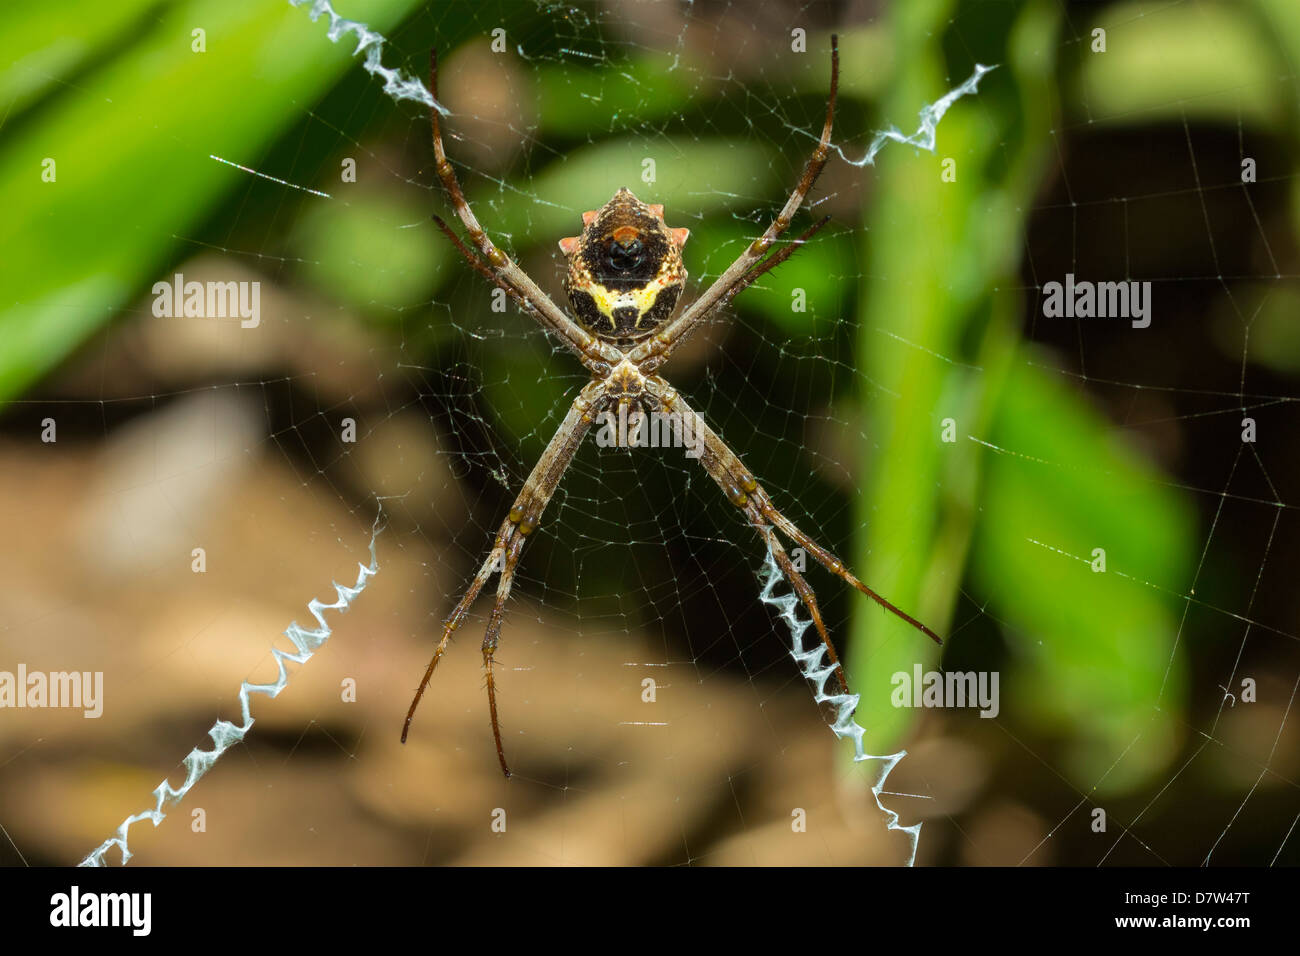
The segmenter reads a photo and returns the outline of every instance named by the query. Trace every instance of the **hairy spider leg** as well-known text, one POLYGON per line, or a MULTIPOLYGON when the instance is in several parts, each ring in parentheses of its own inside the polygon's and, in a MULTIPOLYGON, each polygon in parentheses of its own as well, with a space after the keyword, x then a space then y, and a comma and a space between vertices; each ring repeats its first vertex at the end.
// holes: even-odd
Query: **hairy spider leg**
POLYGON ((807 230, 791 242, 756 265, 738 281, 736 285, 727 291, 717 305, 719 309, 725 308, 735 296, 746 289, 761 276, 771 271, 784 262, 831 220, 828 214, 816 222, 807 230))
POLYGON ((529 535, 533 532, 568 466, 593 422, 604 408, 604 381, 594 380, 582 389, 526 481, 497 534, 493 547, 464 594, 444 622, 442 635, 411 703, 404 723, 401 740, 406 741, 416 709, 452 636, 462 623, 474 601, 494 572, 501 574, 482 646, 492 727, 499 760, 504 774, 510 776, 502 741, 495 692, 495 654, 515 570, 529 535))

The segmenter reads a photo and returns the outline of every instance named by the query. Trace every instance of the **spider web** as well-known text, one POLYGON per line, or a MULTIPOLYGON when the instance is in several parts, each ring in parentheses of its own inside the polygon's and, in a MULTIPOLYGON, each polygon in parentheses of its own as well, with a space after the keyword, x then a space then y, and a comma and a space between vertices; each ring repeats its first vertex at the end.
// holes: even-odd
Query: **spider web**
MULTIPOLYGON (((381 32, 259 155, 228 155, 201 142, 174 144, 184 155, 233 163, 219 209, 176 232, 155 276, 262 283, 262 325, 154 317, 144 297, 5 417, 11 517, 20 546, 3 567, 17 597, 0 628, 0 646, 30 669, 103 671, 104 718, 50 710, 5 711, 0 818, 11 863, 71 863, 113 833, 219 718, 240 721, 239 685, 273 680, 275 635, 331 580, 351 582, 375 545, 380 571, 304 667, 163 826, 132 831, 134 863, 765 863, 1258 864, 1296 861, 1296 688, 1295 504, 1296 342, 1284 319, 1293 296, 1290 136, 1275 119, 1288 87, 1273 74, 1222 75, 1156 91, 1130 115, 1114 105, 1126 49, 1218 16, 1216 4, 966 4, 931 24, 941 43, 908 48, 922 17, 883 5, 569 4, 416 5, 399 14, 335 5, 381 32), (558 344, 463 265, 427 218, 452 212, 432 173, 427 112, 412 85, 438 45, 449 154, 481 223, 558 301, 561 238, 622 184, 692 231, 685 254, 694 290, 722 271, 779 211, 821 129, 832 29, 844 59, 836 154, 792 229, 829 212, 833 224, 676 354, 663 372, 743 459, 786 514, 881 592, 945 635, 943 655, 810 561, 808 574, 857 694, 868 752, 909 756, 862 766, 835 739, 790 647, 802 626, 757 537, 682 449, 616 449, 585 441, 523 555, 502 630, 498 700, 513 780, 499 777, 477 649, 491 597, 482 596, 434 678, 404 748, 396 736, 439 629, 586 376, 558 344), (1042 289, 1066 277, 1152 280, 1153 324, 1046 318, 1042 289), (922 669, 1001 674, 1000 711, 889 708, 890 676, 922 669), (1004 65, 942 119, 934 154, 895 143, 864 167, 880 129, 914 130, 916 113, 990 62, 1004 65), (908 472, 902 489, 887 468, 918 421, 928 443, 975 464, 908 472), (992 183, 967 220, 944 203, 982 177, 992 183), (1146 515, 1147 551, 1107 523, 1146 515), (1081 538, 1055 510, 1072 500, 1097 531, 1081 538), (1046 119, 1008 104, 1034 95, 1061 103, 1046 119), (30 450, 46 416, 59 420, 59 444, 30 450), (1032 63, 1046 63, 1051 91, 1033 90, 1032 63), (945 310, 961 315, 954 332, 931 335, 945 310), (1091 53, 1093 26, 1107 27, 1108 52, 1091 53), (1258 182, 1241 183, 1244 156, 1258 158, 1258 182), (371 540, 379 497, 389 524, 371 540), (937 437, 956 419, 955 449, 937 437)), ((284 18, 286 43, 329 44, 325 23, 295 9, 284 18)), ((349 53, 362 34, 334 30, 349 53)))

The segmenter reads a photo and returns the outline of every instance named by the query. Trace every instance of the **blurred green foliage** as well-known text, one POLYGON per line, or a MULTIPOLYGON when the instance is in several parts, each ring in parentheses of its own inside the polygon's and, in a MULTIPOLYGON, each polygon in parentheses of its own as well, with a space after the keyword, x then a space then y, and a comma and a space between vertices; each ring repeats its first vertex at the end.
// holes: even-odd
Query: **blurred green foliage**
POLYGON ((1107 123, 1142 124, 1171 115, 1177 119, 1221 121, 1230 118, 1253 124, 1276 125, 1284 115, 1283 88, 1272 81, 1279 64, 1268 52, 1267 28, 1244 4, 1208 3, 1170 5, 1165 8, 1153 3, 1118 3, 1103 10, 1088 26, 1080 42, 1091 50, 1093 29, 1106 30, 1106 53, 1085 58, 1076 74, 1073 95, 1076 107, 1107 123))
POLYGON ((413 214, 402 196, 368 188, 351 193, 348 203, 317 203, 309 205, 298 221, 293 246, 305 260, 305 275, 314 286, 328 293, 338 301, 362 310, 402 308, 428 292, 439 270, 446 264, 458 260, 449 244, 419 220, 412 224, 413 214))
MULTIPOLYGON (((872 489, 861 512, 864 533, 857 565, 871 585, 931 623, 951 620, 960 588, 1000 623, 1009 652, 1004 701, 1014 701, 1015 721, 1063 741, 1065 769, 1077 785, 1120 794, 1146 784, 1174 758, 1186 706, 1187 658, 1178 652, 1180 590, 1188 577, 1195 518, 1190 505, 1084 400, 1050 376, 1041 358, 1015 341, 1025 304, 1017 292, 1018 248, 1063 108, 1111 124, 1187 118, 1274 125, 1282 115, 1280 61, 1268 47, 1267 30, 1247 5, 1120 4, 1100 9, 1096 23, 1082 25, 1077 62, 1057 65, 1059 4, 1033 1, 1003 5, 1005 47, 994 56, 1004 66, 982 86, 979 104, 944 120, 940 155, 957 158, 958 180, 938 189, 938 159, 882 155, 879 193, 866 213, 871 235, 871 273, 890 277, 864 286, 860 352, 867 377, 899 400, 873 405, 875 442, 862 450, 872 489), (1073 102, 1055 102, 1056 75, 1074 69, 1073 102), (1107 51, 1089 56, 1093 26, 1107 31, 1107 51), (947 445, 939 437, 944 419, 953 419, 961 440, 947 445), (1105 572, 1094 569, 1095 548, 1105 551, 1105 572)), ((869 609, 858 615, 853 644, 867 668, 856 689, 864 695, 859 717, 880 753, 901 745, 914 714, 889 707, 890 676, 927 655, 907 625, 869 609)), ((944 73, 960 75, 969 62, 946 63, 940 41, 946 25, 976 11, 948 0, 923 0, 894 8, 894 44, 899 65, 887 99, 890 116, 942 89, 944 73)))
MULTIPOLYGON (((43 39, 7 70, 2 84, 30 107, 24 114, 9 110, 0 155, 0 290, 0 401, 18 394, 147 289, 174 253, 174 237, 192 230, 245 175, 211 160, 210 153, 250 166, 308 104, 328 90, 347 69, 357 69, 349 44, 336 45, 325 39, 325 22, 304 26, 306 12, 283 3, 230 4, 220 0, 193 0, 149 9, 156 15, 138 17, 134 31, 124 31, 131 8, 123 5, 116 15, 98 13, 95 4, 33 8, 4 24, 6 50, 12 36, 43 39), (206 53, 194 52, 192 30, 205 29, 206 53), (55 182, 42 181, 45 160, 54 160, 55 182), (43 91, 50 100, 30 108, 36 93, 43 91), (302 42, 312 32, 318 42, 302 42)), ((383 31, 416 6, 414 0, 357 0, 354 16, 383 31)))

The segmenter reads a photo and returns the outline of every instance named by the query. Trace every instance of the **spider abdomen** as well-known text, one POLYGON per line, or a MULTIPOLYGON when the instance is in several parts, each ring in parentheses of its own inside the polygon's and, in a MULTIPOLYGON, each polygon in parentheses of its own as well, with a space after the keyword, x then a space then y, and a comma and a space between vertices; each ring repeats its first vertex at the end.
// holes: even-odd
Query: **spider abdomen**
POLYGON ((674 313, 687 275, 681 259, 681 249, 689 230, 671 229, 664 223, 662 206, 642 203, 624 187, 601 210, 585 213, 582 235, 561 240, 560 245, 568 260, 565 288, 575 319, 591 333, 605 340, 627 341, 645 337, 674 313))

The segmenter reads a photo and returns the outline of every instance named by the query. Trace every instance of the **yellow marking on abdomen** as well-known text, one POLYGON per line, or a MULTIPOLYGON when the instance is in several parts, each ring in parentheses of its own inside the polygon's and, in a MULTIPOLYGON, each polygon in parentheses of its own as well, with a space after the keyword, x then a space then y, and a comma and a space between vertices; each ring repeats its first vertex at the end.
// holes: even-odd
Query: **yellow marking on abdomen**
POLYGON ((599 285, 593 285, 586 290, 592 297, 599 312, 611 321, 611 327, 616 327, 613 312, 616 307, 626 307, 630 305, 638 311, 636 328, 640 328, 641 319, 654 304, 660 292, 674 283, 666 281, 661 276, 655 276, 642 288, 621 292, 599 285), (624 303, 627 298, 632 301, 624 303))

